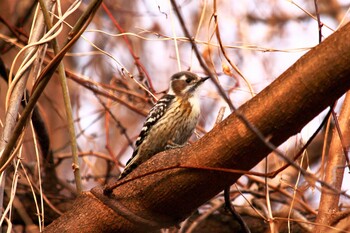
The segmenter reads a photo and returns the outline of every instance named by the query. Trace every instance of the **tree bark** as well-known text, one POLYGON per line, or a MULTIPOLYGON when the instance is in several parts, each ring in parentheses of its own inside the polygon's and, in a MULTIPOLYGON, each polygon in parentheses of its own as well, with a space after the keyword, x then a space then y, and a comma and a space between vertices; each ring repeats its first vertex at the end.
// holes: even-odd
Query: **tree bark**
POLYGON ((339 207, 339 202, 342 184, 343 183, 344 173, 346 162, 345 156, 348 156, 348 154, 344 154, 343 146, 346 148, 349 148, 350 142, 350 138, 349 134, 350 128, 350 91, 346 95, 338 120, 341 133, 343 138, 343 142, 341 140, 336 128, 333 129, 332 138, 329 151, 324 179, 326 183, 332 184, 339 193, 330 192, 326 189, 323 190, 320 201, 319 207, 319 211, 317 216, 316 221, 320 225, 316 225, 314 231, 315 233, 319 233, 323 232, 328 229, 324 226, 334 225, 333 224, 342 214, 339 207), (345 142, 345 146, 341 144, 345 142))
MULTIPOLYGON (((194 210, 228 186, 235 182, 242 174, 236 174, 195 169, 176 168, 171 170, 163 171, 139 178, 115 188, 110 195, 103 195, 103 187, 96 187, 79 198, 73 208, 46 228, 45 232, 147 232, 177 224, 191 214, 194 210)), ((333 103, 350 88, 350 24, 347 24, 301 58, 270 85, 252 99, 240 107, 238 111, 242 114, 275 145, 279 145, 289 138, 297 133, 311 120, 327 107, 333 103)), ((193 145, 160 153, 142 165, 129 175, 127 179, 165 167, 181 165, 187 166, 225 168, 244 170, 250 170, 272 151, 233 113, 229 117, 220 123, 211 131, 193 145)))

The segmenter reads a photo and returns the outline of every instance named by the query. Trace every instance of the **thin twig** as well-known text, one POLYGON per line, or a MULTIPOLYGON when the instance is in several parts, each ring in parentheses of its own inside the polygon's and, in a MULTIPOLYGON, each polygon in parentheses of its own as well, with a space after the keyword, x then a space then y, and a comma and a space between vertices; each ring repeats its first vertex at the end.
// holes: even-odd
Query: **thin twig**
POLYGON ((74 81, 78 83, 87 89, 92 91, 94 93, 108 98, 123 105, 127 108, 143 116, 147 116, 147 112, 143 110, 141 110, 129 102, 122 99, 117 96, 95 87, 96 84, 90 80, 84 79, 82 79, 72 73, 73 72, 68 71, 67 73, 69 74, 68 77, 69 77, 74 81))
POLYGON ((315 9, 316 15, 318 26, 318 30, 319 34, 318 35, 319 39, 319 43, 323 42, 322 41, 322 31, 323 23, 321 21, 319 12, 318 7, 318 0, 314 0, 315 9))
MULTIPOLYGON (((7 146, 8 148, 8 142, 11 137, 13 137, 13 131, 15 127, 17 118, 23 95, 25 91, 26 85, 31 69, 27 69, 23 72, 21 77, 14 87, 11 94, 10 99, 11 105, 6 109, 5 122, 0 137, 0 151, 1 155, 0 162, 0 167, 9 159, 10 155, 9 152, 6 156, 3 152, 7 146)), ((31 35, 29 39, 28 44, 33 44, 41 38, 44 33, 45 28, 43 22, 43 15, 39 14, 34 22, 33 19, 33 27, 35 27, 35 30, 31 30, 31 35)), ((4 206, 3 205, 3 192, 5 185, 5 173, 0 172, 1 176, 0 177, 0 207, 4 206)), ((25 56, 30 56, 28 55, 33 54, 37 51, 38 45, 33 47, 28 47, 28 50, 25 51, 25 56)), ((49 4, 49 8, 52 8, 53 2, 48 0, 49 4)), ((17 146, 12 145, 11 150, 17 146)), ((0 209, 0 215, 2 215, 2 208, 0 209)), ((19 139, 20 131, 17 136, 19 139)))
POLYGON ((108 112, 111 117, 112 117, 120 131, 121 134, 124 135, 130 147, 132 147, 134 150, 133 142, 127 133, 127 130, 122 124, 111 111, 101 99, 96 94, 95 96, 98 100, 101 105, 102 105, 106 112, 108 112))
MULTIPOLYGON (((330 115, 333 110, 333 107, 335 106, 331 106, 330 109, 326 115, 321 123, 312 135, 304 145, 293 158, 292 160, 295 161, 300 157, 312 142, 318 134, 322 129, 328 120, 330 115)), ((291 165, 287 163, 280 168, 276 170, 266 174, 267 177, 273 178, 277 176, 280 172, 284 170, 290 166, 291 165)))
MULTIPOLYGON (((266 175, 264 178, 265 183, 264 184, 265 190, 264 188, 265 194, 265 196, 267 208, 267 219, 270 227, 270 231, 271 233, 275 233, 276 231, 276 224, 275 224, 273 215, 272 210, 270 198, 270 192, 269 187, 268 178, 266 175)), ((267 173, 268 169, 268 157, 265 157, 265 173, 267 173)))
MULTIPOLYGON (((82 193, 82 184, 80 170, 79 162, 77 152, 77 143, 76 139, 72 109, 67 81, 65 73, 65 70, 63 62, 59 62, 58 68, 59 78, 60 83, 64 99, 64 102, 68 124, 68 127, 70 139, 73 162, 72 168, 76 168, 73 171, 76 182, 76 188, 78 193, 82 193)), ((39 0, 41 8, 44 14, 46 24, 49 30, 52 28, 52 25, 49 13, 43 1, 44 0, 39 0)), ((59 46, 55 37, 51 42, 55 55, 59 54, 59 46)))
POLYGON ((342 147, 343 152, 345 157, 348 168, 350 169, 350 163, 348 155, 348 149, 346 145, 345 139, 344 139, 342 131, 340 127, 338 119, 335 112, 334 113, 334 109, 332 112, 332 116, 334 120, 334 124, 338 134, 342 147))
POLYGON ((175 11, 180 22, 182 28, 186 36, 189 40, 195 53, 198 60, 201 66, 208 75, 212 81, 214 83, 220 94, 228 105, 230 106, 231 111, 235 111, 235 107, 233 105, 231 100, 229 99, 224 90, 205 63, 198 49, 194 39, 189 32, 184 21, 183 17, 178 8, 175 0, 171 0, 172 5, 175 11))
MULTIPOLYGON (((290 221, 294 204, 298 191, 298 185, 300 181, 301 175, 299 171, 297 177, 295 184, 293 188, 293 196, 292 201, 289 208, 288 215, 288 222, 287 222, 289 233, 291 230, 291 221, 290 221)), ((305 154, 304 155, 301 159, 300 165, 303 166, 304 158, 305 158, 305 154)))
POLYGON ((252 124, 249 121, 239 110, 235 108, 223 89, 216 79, 214 77, 204 62, 201 56, 194 40, 191 36, 187 28, 182 15, 179 10, 176 4, 176 0, 171 0, 172 5, 174 9, 177 14, 178 18, 186 36, 188 37, 190 42, 193 47, 198 60, 203 69, 209 74, 209 76, 214 83, 218 90, 220 94, 224 99, 230 108, 234 112, 238 119, 242 121, 247 127, 249 129, 272 151, 273 151, 293 167, 301 172, 305 177, 309 177, 317 181, 327 188, 331 190, 336 191, 332 186, 322 181, 317 179, 315 176, 299 166, 292 160, 285 155, 261 133, 259 129, 258 129, 252 124))
POLYGON ((212 17, 214 18, 215 24, 215 31, 218 42, 222 53, 227 61, 230 65, 239 75, 245 82, 248 87, 249 90, 251 95, 254 96, 254 91, 248 80, 247 80, 243 74, 238 68, 231 60, 228 56, 222 42, 219 27, 217 11, 217 7, 216 0, 214 0, 214 4, 213 2, 214 7, 214 11, 212 17))
POLYGON ((243 219, 240 215, 235 209, 233 205, 231 204, 230 193, 230 187, 228 187, 224 189, 224 192, 225 206, 227 209, 231 214, 234 218, 239 224, 241 228, 241 232, 242 231, 246 233, 250 233, 251 232, 249 228, 243 219))
MULTIPOLYGON (((132 47, 131 42, 127 36, 125 35, 124 35, 122 36, 126 44, 128 49, 134 60, 137 68, 141 77, 142 77, 144 73, 146 77, 148 82, 149 86, 151 92, 155 92, 152 82, 152 81, 146 69, 142 63, 141 64, 139 56, 136 55, 132 47)), ((121 33, 124 33, 125 31, 119 24, 113 15, 105 4, 106 3, 102 3, 102 7, 103 9, 116 27, 121 33)))
POLYGON ((65 54, 73 45, 78 39, 88 25, 102 0, 93 0, 90 4, 86 10, 78 21, 75 26, 70 33, 67 41, 62 49, 52 60, 48 65, 42 72, 36 82, 33 88, 33 92, 29 100, 27 105, 24 109, 15 127, 12 132, 12 134, 2 154, 0 161, 0 170, 4 170, 4 164, 9 162, 8 159, 11 153, 17 142, 18 135, 20 135, 24 128, 30 115, 32 110, 36 104, 36 103, 53 74, 58 66, 59 63, 63 58, 65 54))

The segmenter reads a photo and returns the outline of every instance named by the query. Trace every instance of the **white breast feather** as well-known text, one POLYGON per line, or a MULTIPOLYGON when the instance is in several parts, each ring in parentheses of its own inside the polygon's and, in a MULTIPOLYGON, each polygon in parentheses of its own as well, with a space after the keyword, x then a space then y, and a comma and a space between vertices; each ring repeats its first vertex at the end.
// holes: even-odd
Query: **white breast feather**
POLYGON ((194 116, 196 116, 200 114, 200 108, 199 97, 197 93, 195 93, 191 98, 190 96, 189 101, 192 106, 192 110, 191 114, 194 116))

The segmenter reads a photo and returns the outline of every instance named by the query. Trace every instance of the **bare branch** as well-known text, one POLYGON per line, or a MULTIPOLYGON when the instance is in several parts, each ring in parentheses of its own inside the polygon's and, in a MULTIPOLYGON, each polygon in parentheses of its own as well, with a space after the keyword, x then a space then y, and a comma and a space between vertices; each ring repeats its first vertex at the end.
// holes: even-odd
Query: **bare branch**
MULTIPOLYGON (((179 168, 174 170, 160 172, 133 181, 117 187, 109 196, 103 195, 103 187, 96 187, 80 198, 71 210, 46 228, 46 232, 58 232, 70 225, 70 232, 81 232, 80 223, 84 222, 85 226, 84 231, 94 232, 97 228, 103 232, 145 232, 177 224, 188 216, 199 206, 229 185, 237 181, 241 174, 227 174, 223 172, 209 172, 201 170, 179 168), (83 212, 84 220, 80 217, 83 212)), ((350 47, 348 42, 350 38, 350 24, 347 24, 301 58, 269 86, 252 99, 240 107, 239 111, 254 125, 276 145, 280 145, 291 136, 299 132, 301 128, 323 110, 334 102, 350 88, 350 66, 350 47)), ((191 166, 229 168, 241 170, 249 170, 268 155, 272 150, 233 113, 197 142, 187 147, 162 152, 140 166, 134 172, 130 174, 130 178, 167 166, 186 165, 191 166)))

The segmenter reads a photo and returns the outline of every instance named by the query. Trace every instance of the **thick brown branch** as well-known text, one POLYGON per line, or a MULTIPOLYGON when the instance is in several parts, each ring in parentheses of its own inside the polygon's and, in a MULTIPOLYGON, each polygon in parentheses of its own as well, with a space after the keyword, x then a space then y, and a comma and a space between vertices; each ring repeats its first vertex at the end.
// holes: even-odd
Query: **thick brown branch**
MULTIPOLYGON (((103 195, 103 187, 97 187, 80 199, 78 203, 67 213, 46 228, 46 232, 87 232, 145 232, 173 225, 186 218, 198 207, 238 179, 242 174, 228 174, 221 172, 185 169, 178 169, 164 171, 137 179, 119 186, 108 196, 103 195), (97 204, 86 205, 92 198, 97 204), (84 213, 87 220, 81 218, 79 213, 84 213), (109 228, 96 228, 101 226, 101 222, 109 228), (82 228, 86 223, 90 228, 82 228), (103 202, 106 208, 100 208, 103 202)), ((239 111, 273 143, 278 146, 294 134, 299 133, 303 126, 336 100, 350 88, 350 47, 348 41, 350 41, 350 25, 349 23, 300 59, 269 86, 255 97, 239 108, 239 111)), ((197 142, 190 146, 179 149, 170 150, 157 155, 130 174, 130 178, 142 174, 161 168, 178 164, 191 166, 210 167, 218 167, 245 170, 249 170, 269 154, 270 149, 233 113, 197 142)))

